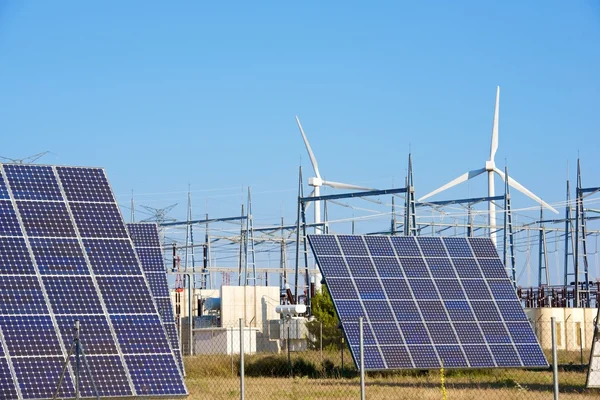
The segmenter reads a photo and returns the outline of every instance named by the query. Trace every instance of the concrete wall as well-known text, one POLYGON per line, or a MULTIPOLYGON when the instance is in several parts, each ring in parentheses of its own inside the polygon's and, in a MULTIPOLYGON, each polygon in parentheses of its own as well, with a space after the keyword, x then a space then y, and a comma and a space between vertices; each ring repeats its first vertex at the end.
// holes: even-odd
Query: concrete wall
MULTIPOLYGON (((240 328, 229 327, 231 328, 220 328, 198 329, 194 329, 194 354, 240 354, 240 328)), ((244 346, 244 354, 252 354, 256 352, 257 348, 257 334, 258 330, 254 328, 243 328, 244 346)))
POLYGON ((557 349, 562 350, 577 351, 590 349, 593 338, 594 321, 598 312, 597 308, 532 308, 524 310, 535 331, 542 348, 547 349, 551 349, 551 317, 555 318, 556 327, 557 349))
POLYGON ((278 319, 279 315, 275 312, 275 308, 279 303, 280 289, 275 286, 221 286, 221 323, 222 327, 238 327, 240 317, 245 321, 245 326, 255 327, 261 330, 268 325, 268 321, 274 319, 278 319))

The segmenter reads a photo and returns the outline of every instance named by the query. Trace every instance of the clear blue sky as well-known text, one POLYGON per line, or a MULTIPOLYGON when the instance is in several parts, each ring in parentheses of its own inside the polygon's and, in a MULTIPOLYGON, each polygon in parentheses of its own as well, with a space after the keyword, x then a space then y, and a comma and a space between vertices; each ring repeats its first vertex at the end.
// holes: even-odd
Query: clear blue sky
MULTIPOLYGON (((230 216, 238 213, 243 186, 253 186, 254 209, 258 224, 276 222, 283 211, 290 223, 294 219, 298 164, 302 161, 307 177, 312 171, 293 117, 299 114, 326 179, 384 188, 403 182, 409 143, 414 156, 417 195, 422 195, 467 170, 483 167, 489 151, 495 88, 501 86, 499 167, 507 160, 512 175, 549 202, 563 201, 567 159, 573 165, 579 151, 583 160, 584 184, 599 185, 600 6, 597 1, 483 1, 363 2, 306 2, 10 1, 0 0, 0 156, 19 158, 47 150, 54 152, 41 160, 47 163, 105 166, 120 201, 127 203, 131 188, 140 195, 138 202, 158 207, 184 201, 189 183, 194 191, 195 215, 230 216)), ((436 199, 485 194, 485 177, 479 179, 436 199)), ((524 196, 515 196, 516 208, 532 205, 524 196)), ((172 215, 183 218, 185 210, 180 206, 172 215)))

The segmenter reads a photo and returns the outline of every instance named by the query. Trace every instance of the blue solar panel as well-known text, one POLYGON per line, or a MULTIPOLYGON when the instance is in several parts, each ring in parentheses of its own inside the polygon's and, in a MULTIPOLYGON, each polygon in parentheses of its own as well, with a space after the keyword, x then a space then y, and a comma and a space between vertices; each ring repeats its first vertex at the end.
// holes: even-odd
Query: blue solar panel
POLYGON ((409 286, 411 287, 413 294, 416 299, 432 299, 436 300, 440 298, 436 291, 433 281, 430 279, 408 279, 409 286))
MULTIPOLYGON (((86 357, 93 380, 100 397, 132 396, 132 392, 128 382, 125 370, 120 357, 114 356, 103 355, 101 356, 92 356, 86 357)), ((80 371, 80 390, 82 397, 92 397, 96 394, 94 394, 92 382, 85 368, 80 371)), ((72 356, 71 361, 71 367, 76 369, 76 362, 72 356)))
POLYGON ((324 235, 321 235, 312 237, 310 242, 312 246, 319 255, 327 256, 328 255, 342 255, 341 251, 334 236, 324 235))
POLYGON ((165 355, 155 354, 157 355, 129 355, 125 356, 126 361, 134 384, 138 395, 174 395, 187 394, 179 372, 174 362, 173 354, 165 355))
POLYGON ((89 270, 87 266, 84 254, 77 239, 38 238, 31 238, 29 242, 31 246, 38 268, 42 274, 66 274, 70 275, 89 274, 89 270))
POLYGON ((424 319, 424 320, 429 321, 447 321, 448 319, 444 305, 442 301, 436 300, 425 300, 419 302, 419 306, 424 319))
MULTIPOLYGON (((343 326, 344 331, 350 333, 346 336, 348 336, 350 346, 359 346, 359 323, 344 323, 343 326)), ((365 345, 376 345, 377 343, 371 329, 367 323, 363 323, 363 340, 365 345)))
POLYGON ((405 346, 393 345, 395 346, 382 346, 385 361, 388 367, 394 369, 408 369, 413 368, 409 352, 405 346))
POLYGON ((358 356, 358 318, 365 317, 365 337, 370 357, 365 357, 366 369, 439 368, 441 364, 448 368, 515 367, 547 367, 546 361, 494 246, 488 238, 463 238, 309 235, 309 241, 330 291, 355 361, 358 356))
POLYGON ((347 257, 346 259, 350 272, 353 277, 370 277, 374 278, 377 276, 375 272, 374 266, 369 257, 347 257))
POLYGON ((160 273, 146 273, 146 277, 149 283, 151 292, 154 297, 169 297, 169 291, 168 284, 165 272, 160 273))
POLYGON ((434 281, 441 296, 443 299, 454 300, 465 299, 465 293, 463 290, 459 281, 455 279, 439 279, 434 281))
POLYGON ((435 278, 455 278, 457 277, 453 267, 449 259, 447 258, 430 258, 426 258, 426 261, 432 276, 435 278))
POLYGON ((391 243, 388 238, 384 237, 376 236, 365 236, 364 238, 366 242, 371 256, 376 257, 395 257, 395 253, 392 247, 391 243))
POLYGON ((11 236, 21 236, 21 231, 17 217, 15 212, 10 201, 0 200, 0 235, 11 236))
POLYGON ((355 283, 362 300, 381 300, 385 299, 385 294, 381 285, 378 279, 368 278, 361 279, 355 279, 355 283))
POLYGON ((17 237, 0 237, 0 274, 35 274, 34 266, 32 262, 24 239, 17 237))
POLYGON ((104 202, 109 202, 113 203, 115 201, 109 184, 103 170, 98 168, 85 168, 63 167, 57 167, 57 171, 68 200, 69 201, 104 202))
POLYGON ((55 314, 102 314, 103 310, 91 277, 78 276, 62 277, 53 277, 44 277, 43 280, 50 303, 55 314))
POLYGON ((87 238, 128 238, 128 236, 119 210, 116 204, 96 203, 70 203, 71 208, 77 226, 81 236, 87 238))
POLYGON ((371 319, 371 324, 373 327, 377 341, 380 345, 403 345, 402 337, 398 327, 395 323, 382 323, 374 322, 371 319))
POLYGON ((458 275, 461 279, 468 278, 483 278, 483 277, 476 260, 473 258, 453 258, 452 261, 456 269, 458 275))
POLYGON ((131 244, 128 240, 112 240, 84 239, 83 242, 94 273, 100 275, 137 275, 141 274, 140 266, 136 259, 134 250, 131 244))
POLYGON ((389 299, 412 299, 412 294, 405 279, 401 279, 391 278, 389 279, 382 279, 381 281, 389 299))
POLYGON ((46 355, 62 355, 58 338, 50 316, 0 316, 0 325, 11 357, 46 355))
POLYGON ((511 343, 511 339, 503 323, 495 322, 493 323, 481 323, 480 325, 483 332, 485 338, 488 343, 493 344, 507 343, 511 343))
POLYGON ((489 346, 498 366, 501 367, 517 367, 522 365, 513 345, 496 345, 490 344, 489 346))
POLYGON ((442 242, 441 238, 435 237, 419 237, 418 240, 418 244, 420 245, 422 252, 425 257, 447 257, 447 254, 442 242))
POLYGON ((11 376, 7 358, 0 358, 0 376, 4 378, 0 380, 0 398, 5 399, 14 399, 18 398, 16 388, 12 380, 6 378, 11 376))
POLYGON ((62 196, 60 190, 57 180, 51 167, 47 166, 21 165, 6 165, 4 169, 6 174, 7 179, 11 187, 12 193, 15 199, 24 200, 62 200, 62 196))
POLYGON ((61 202, 18 201, 17 206, 19 210, 27 235, 34 237, 77 237, 65 204, 61 202))
POLYGON ((4 179, 3 175, 0 172, 0 199, 10 199, 10 198, 4 179))
POLYGON ((420 257, 422 256, 414 238, 412 237, 403 237, 395 236, 390 238, 392 243, 398 257, 420 257))
POLYGON ((420 322, 400 322, 399 325, 402 333, 407 344, 430 344, 431 342, 426 328, 424 323, 420 322))
POLYGON ((401 300, 397 301, 391 301, 392 310, 394 311, 397 321, 405 321, 410 322, 421 321, 421 317, 418 309, 415 302, 411 300, 401 300))
POLYGON ((445 368, 462 368, 469 366, 460 346, 448 345, 441 345, 436 347, 441 362, 445 368))
POLYGON ((490 351, 486 345, 463 345, 462 347, 466 355, 468 361, 471 367, 488 367, 492 365, 495 365, 494 360, 490 352, 490 351))
POLYGON ((151 293, 160 315, 164 328, 167 333, 167 341, 163 344, 167 347, 162 349, 167 352, 171 352, 177 361, 178 367, 183 375, 184 367, 176 327, 165 268, 163 262, 162 252, 158 227, 156 224, 139 223, 131 223, 127 225, 128 231, 134 243, 135 250, 141 262, 142 268, 149 283, 151 293))
POLYGON ((173 306, 171 300, 168 298, 155 298, 155 302, 157 305, 157 309, 158 309, 164 323, 171 322, 175 322, 174 315, 173 306))
POLYGON ((424 260, 420 258, 400 258, 400 263, 407 278, 426 278, 430 277, 428 269, 424 260))
POLYGON ((515 288, 509 280, 502 280, 500 281, 489 281, 489 286, 493 294, 493 297, 498 300, 510 300, 514 299, 515 295, 515 288))
POLYGON ((456 332, 458 336, 459 340, 462 344, 484 344, 485 340, 483 335, 480 330, 478 323, 454 323, 453 325, 456 332))
MULTIPOLYGON (((95 382, 102 396, 124 396, 158 394, 166 396, 187 394, 178 366, 181 362, 181 353, 176 359, 168 344, 169 338, 159 319, 158 309, 152 301, 147 280, 143 274, 113 195, 103 170, 99 169, 0 164, 0 322, 2 346, 0 352, 0 398, 51 398, 55 389, 67 350, 72 346, 74 320, 80 320, 80 335, 95 382), (123 351, 145 352, 144 356, 155 360, 152 366, 141 371, 129 368, 123 351), (136 374, 147 374, 150 385, 128 380, 136 374), (147 386, 155 386, 149 393, 147 386), (165 384, 165 375, 170 383, 165 384)), ((74 396, 74 369, 68 369, 62 388, 60 398, 74 396)), ((90 377, 82 370, 81 390, 84 397, 93 396, 90 377)), ((164 302, 163 307, 173 332, 175 327, 171 305, 164 302)), ((165 271, 162 266, 156 270, 164 273, 153 281, 153 286, 167 285, 165 271)))
POLYGON ((433 322, 431 323, 427 323, 427 327, 432 339, 434 344, 455 344, 459 342, 456 336, 450 323, 443 323, 433 322))
POLYGON ((380 277, 384 278, 389 277, 397 278, 402 276, 402 270, 399 263, 396 258, 388 257, 377 257, 372 259, 380 277))
POLYGON ((113 315, 111 319, 121 347, 121 351, 125 354, 169 353, 171 350, 166 336, 161 334, 163 331, 163 327, 158 317, 154 315, 139 315, 135 316, 129 315, 113 315))
POLYGON ((75 320, 80 320, 80 339, 87 355, 103 354, 105 355, 118 353, 117 348, 110 329, 106 316, 102 315, 70 315, 68 316, 58 316, 56 317, 61 336, 66 348, 71 345, 73 338, 73 329, 75 320))
POLYGON ((393 315, 389 305, 388 305, 387 301, 382 300, 380 301, 375 300, 373 301, 364 301, 363 303, 371 322, 393 321, 393 315))
POLYGON ((415 368, 425 369, 428 368, 438 368, 441 366, 439 360, 435 351, 433 347, 429 346, 418 345, 416 346, 407 346, 414 362, 415 368))
POLYGON ((536 367, 542 365, 546 362, 545 356, 537 343, 533 344, 515 344, 521 359, 524 366, 529 367, 536 367))
POLYGON ((46 306, 41 287, 36 276, 3 276, 0 280, 0 315, 38 314, 48 314, 48 310, 46 306))
MULTIPOLYGON (((20 387, 24 399, 47 399, 53 397, 62 369, 64 361, 63 357, 53 356, 51 357, 34 357, 22 358, 16 357, 11 360, 13 366, 17 377, 17 381, 22 383, 20 387)), ((74 387, 70 374, 66 374, 62 385, 59 392, 59 398, 74 398, 75 394, 74 387)))
POLYGON ((161 245, 158 231, 157 226, 154 224, 129 223, 127 226, 128 231, 136 249, 143 247, 158 248, 160 249, 161 245))
POLYGON ((338 299, 359 299, 358 295, 350 278, 331 278, 326 281, 326 285, 331 295, 338 299))
POLYGON ((360 256, 364 256, 368 254, 366 246, 361 236, 340 235, 338 238, 339 243, 345 255, 350 256, 355 255, 360 256))
POLYGON ((151 313, 154 307, 150 293, 143 277, 99 277, 97 281, 107 307, 109 314, 144 314, 151 313))
POLYGON ((467 301, 453 300, 454 301, 447 300, 449 301, 444 301, 445 307, 449 315, 450 321, 475 321, 474 315, 467 301))
POLYGON ((451 257, 473 257, 473 254, 468 243, 466 238, 451 237, 447 238, 443 238, 443 241, 447 249, 448 253, 451 257))
POLYGON ((462 282, 463 286, 469 295, 469 298, 473 300, 486 300, 491 299, 491 295, 487 285, 485 281, 481 279, 482 280, 463 280, 462 282))
POLYGON ((328 277, 349 277, 350 274, 344 260, 344 258, 335 256, 324 256, 319 259, 320 267, 321 269, 325 270, 328 277))

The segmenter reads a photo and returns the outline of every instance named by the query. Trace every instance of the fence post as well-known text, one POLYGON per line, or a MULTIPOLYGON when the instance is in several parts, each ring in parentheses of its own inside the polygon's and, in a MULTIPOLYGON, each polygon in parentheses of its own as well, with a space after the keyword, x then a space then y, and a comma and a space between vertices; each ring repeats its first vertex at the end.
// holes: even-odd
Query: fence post
POLYGON ((323 331, 322 322, 320 322, 320 353, 321 365, 323 365, 323 331))
POLYGON ((559 396, 558 373, 557 349, 556 340, 556 328, 555 317, 551 317, 551 328, 552 350, 552 356, 553 378, 553 388, 554 400, 558 400, 559 396))
POLYGON ((245 389, 244 374, 245 376, 244 367, 244 346, 243 323, 243 319, 241 318, 239 319, 240 337, 240 400, 244 400, 245 396, 245 389))
POLYGON ((582 332, 582 328, 580 325, 579 329, 580 347, 580 362, 582 366, 583 364, 583 339, 582 332))
POLYGON ((359 337, 360 359, 360 390, 361 400, 365 400, 365 387, 364 364, 364 348, 363 325, 363 317, 359 317, 359 337))

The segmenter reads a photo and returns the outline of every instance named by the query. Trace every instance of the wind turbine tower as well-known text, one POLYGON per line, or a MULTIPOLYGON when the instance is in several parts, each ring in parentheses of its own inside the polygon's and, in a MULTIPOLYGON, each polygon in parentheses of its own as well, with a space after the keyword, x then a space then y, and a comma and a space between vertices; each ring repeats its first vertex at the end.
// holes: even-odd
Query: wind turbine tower
MULTIPOLYGON (((419 202, 450 188, 487 172, 488 180, 488 197, 494 197, 495 193, 494 178, 497 173, 504 182, 506 177, 503 171, 496 167, 495 162, 495 157, 498 147, 499 121, 499 110, 500 88, 498 85, 497 89, 491 142, 489 159, 485 163, 485 167, 483 168, 469 171, 448 183, 420 198, 419 202)), ((511 177, 508 178, 508 185, 519 191, 543 206, 557 214, 559 212, 552 207, 519 183, 511 177)), ((488 204, 490 232, 490 237, 495 245, 496 243, 496 206, 494 202, 490 200, 488 204)))

